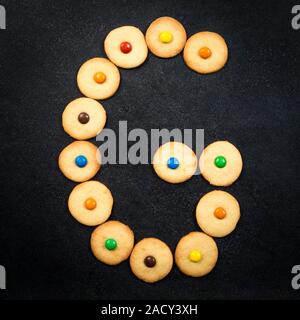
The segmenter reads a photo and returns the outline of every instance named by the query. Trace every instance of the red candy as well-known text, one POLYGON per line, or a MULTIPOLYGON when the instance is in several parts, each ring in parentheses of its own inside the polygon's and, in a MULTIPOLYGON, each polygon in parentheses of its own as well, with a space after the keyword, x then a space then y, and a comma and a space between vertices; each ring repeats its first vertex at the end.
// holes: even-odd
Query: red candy
POLYGON ((131 44, 128 42, 123 42, 120 44, 120 48, 121 52, 126 54, 130 52, 131 52, 132 48, 131 44))

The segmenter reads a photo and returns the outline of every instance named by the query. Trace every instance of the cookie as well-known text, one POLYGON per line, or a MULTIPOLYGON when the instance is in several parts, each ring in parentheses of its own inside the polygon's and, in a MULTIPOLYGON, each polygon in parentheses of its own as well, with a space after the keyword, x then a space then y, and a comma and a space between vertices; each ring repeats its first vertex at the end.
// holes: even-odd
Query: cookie
POLYGON ((207 234, 214 237, 223 237, 231 233, 235 229, 240 217, 240 209, 238 201, 234 197, 228 193, 223 191, 215 190, 204 195, 199 201, 196 210, 196 216, 197 222, 201 229, 207 234))
POLYGON ((80 68, 77 75, 77 81, 78 87, 82 94, 89 98, 96 99, 106 99, 112 96, 117 90, 119 86, 120 82, 120 74, 118 68, 106 58, 94 58, 85 62, 80 68))
POLYGON ((227 141, 217 141, 207 146, 203 151, 200 157, 199 162, 200 169, 201 173, 206 180, 212 185, 219 186, 228 186, 238 179, 241 173, 243 164, 241 155, 238 149, 234 145, 227 141))
POLYGON ((111 214, 112 209, 113 205, 113 198, 111 193, 109 189, 103 184, 97 181, 88 181, 77 185, 74 188, 70 194, 68 201, 68 207, 71 214, 77 221, 85 225, 90 226, 95 226, 100 224, 104 222, 108 219, 111 214))
POLYGON ((175 252, 175 261, 177 265, 181 272, 189 276, 196 277, 200 277, 205 275, 209 273, 214 268, 218 258, 218 249, 214 239, 204 233, 200 232, 192 232, 181 238, 177 245, 175 252))
POLYGON ((188 67, 197 72, 202 74, 206 74, 215 72, 221 69, 226 64, 228 57, 228 48, 226 43, 222 36, 216 33, 212 32, 204 31, 206 32, 200 32, 193 35, 188 39, 185 45, 183 56, 184 60, 188 67))
POLYGON ((140 66, 146 59, 148 54, 148 50, 143 33, 137 28, 133 26, 122 26, 111 31, 107 36, 104 42, 104 47, 106 54, 111 61, 116 65, 123 68, 134 68, 140 66))
POLYGON ((130 259, 130 266, 132 271, 137 278, 146 282, 151 283, 158 281, 162 279, 168 275, 172 268, 173 264, 173 256, 171 251, 167 245, 159 239, 153 238, 145 238, 137 243, 134 248, 131 254, 130 259))
POLYGON ((97 147, 93 144, 89 142, 85 141, 75 141, 64 148, 60 153, 58 161, 59 167, 63 174, 69 179, 76 182, 82 182, 90 179, 95 176, 99 169, 100 169, 101 157, 100 153, 97 147))
POLYGON ((155 55, 162 58, 169 58, 173 57, 177 55, 181 52, 185 45, 187 37, 185 29, 181 23, 175 19, 170 17, 161 17, 153 21, 148 28, 146 32, 146 40, 149 50, 155 55))
POLYGON ((111 220, 97 227, 92 233, 90 242, 92 251, 95 257, 100 261, 106 264, 111 265, 116 265, 120 263, 128 258, 133 248, 134 244, 134 235, 132 230, 126 225, 118 221, 111 220))
POLYGON ((185 181, 191 178, 194 174, 196 170, 197 166, 197 158, 194 152, 186 145, 182 143, 178 142, 168 142, 163 145, 155 152, 152 163, 153 163, 153 167, 157 175, 162 179, 170 183, 180 183, 185 181))
POLYGON ((62 124, 65 132, 75 139, 80 140, 84 140, 89 139, 94 137, 102 130, 105 125, 106 121, 106 112, 102 105, 98 102, 92 99, 88 98, 78 98, 69 103, 66 107, 62 115, 62 124))

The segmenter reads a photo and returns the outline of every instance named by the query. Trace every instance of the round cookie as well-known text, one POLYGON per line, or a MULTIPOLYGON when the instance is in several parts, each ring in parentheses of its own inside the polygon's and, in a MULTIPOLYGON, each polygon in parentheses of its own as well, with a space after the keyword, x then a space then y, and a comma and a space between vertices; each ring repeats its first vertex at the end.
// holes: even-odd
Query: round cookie
POLYGON ((220 190, 215 190, 204 195, 199 201, 196 210, 196 216, 197 222, 201 229, 207 234, 214 237, 223 237, 229 234, 235 229, 240 217, 240 209, 238 201, 234 197, 228 193, 220 190))
POLYGON ((155 152, 152 163, 153 163, 153 167, 157 175, 162 179, 170 183, 180 183, 185 181, 191 178, 194 174, 196 170, 197 166, 197 158, 194 152, 186 145, 182 143, 178 142, 168 142, 163 145, 155 152))
POLYGON ((145 238, 137 243, 134 248, 131 254, 130 259, 130 266, 132 271, 135 275, 139 279, 149 283, 152 283, 160 280, 167 276, 171 270, 173 265, 173 256, 171 251, 167 245, 159 239, 153 238, 145 238))
POLYGON ((107 55, 110 60, 116 65, 123 68, 134 68, 141 65, 146 59, 148 54, 148 50, 143 33, 137 28, 133 26, 122 26, 111 31, 107 36, 104 42, 104 48, 107 55))
POLYGON ((59 156, 58 163, 60 169, 65 176, 69 179, 76 182, 82 182, 90 179, 95 176, 99 169, 100 169, 101 157, 100 153, 97 147, 93 144, 89 142, 85 141, 75 141, 64 148, 61 152, 59 156))
POLYGON ((228 186, 238 179, 241 173, 243 164, 241 155, 238 149, 234 145, 227 141, 217 141, 207 146, 203 151, 200 157, 199 164, 201 173, 206 180, 212 185, 219 186, 228 186))
POLYGON ((106 58, 93 58, 83 63, 78 72, 77 77, 77 82, 79 89, 83 95, 93 99, 106 99, 112 96, 117 90, 119 86, 120 82, 120 74, 118 68, 106 58))
POLYGON ((106 264, 111 265, 116 265, 120 263, 128 258, 133 248, 134 242, 134 235, 132 230, 126 225, 118 221, 111 220, 102 224, 95 229, 92 233, 90 242, 92 251, 95 257, 100 261, 106 264))
POLYGON ((106 112, 102 105, 98 102, 92 99, 83 97, 74 100, 69 103, 66 107, 62 115, 62 124, 65 131, 67 133, 72 137, 78 140, 82 140, 89 139, 94 137, 102 130, 105 125, 106 121, 106 112))
POLYGON ((112 209, 113 205, 113 198, 111 193, 109 189, 103 184, 97 181, 88 181, 77 185, 74 188, 70 194, 68 201, 69 210, 73 217, 79 222, 85 225, 89 226, 93 226, 98 225, 104 222, 108 219, 111 214, 112 209))
POLYGON ((170 17, 160 17, 152 22, 148 28, 146 32, 146 40, 149 50, 155 55, 162 58, 169 58, 173 57, 177 55, 181 52, 185 45, 187 37, 185 29, 181 23, 175 19, 170 17))
POLYGON ((200 277, 205 275, 209 273, 214 267, 217 261, 218 257, 218 249, 214 239, 204 233, 200 232, 192 232, 181 238, 177 245, 175 252, 175 261, 177 265, 181 272, 189 276, 196 277, 200 277))
POLYGON ((228 57, 228 48, 226 43, 222 36, 216 33, 212 32, 204 31, 206 32, 200 32, 193 35, 187 40, 184 50, 183 56, 184 60, 188 67, 195 71, 199 73, 206 74, 215 72, 219 70, 226 64, 228 57))

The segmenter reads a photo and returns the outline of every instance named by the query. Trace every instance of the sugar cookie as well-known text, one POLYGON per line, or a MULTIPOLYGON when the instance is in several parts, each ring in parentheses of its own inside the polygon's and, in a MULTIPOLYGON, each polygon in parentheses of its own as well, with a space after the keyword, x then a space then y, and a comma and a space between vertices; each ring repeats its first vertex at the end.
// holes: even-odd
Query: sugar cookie
POLYGON ((133 26, 125 26, 114 29, 107 36, 104 42, 104 48, 107 55, 110 60, 115 64, 120 67, 125 68, 134 68, 141 65, 146 59, 148 54, 148 50, 143 33, 137 28, 133 26))
POLYGON ((83 97, 74 100, 69 103, 66 107, 63 113, 62 118, 62 124, 65 132, 75 139, 80 140, 90 139, 94 137, 102 130, 105 125, 106 121, 106 112, 102 105, 98 102, 92 99, 83 97))
POLYGON ((85 141, 75 141, 64 148, 60 153, 58 161, 59 167, 62 172, 67 178, 76 182, 82 182, 91 179, 97 173, 100 168, 101 156, 97 147, 93 144, 89 142, 85 141))
POLYGON ((215 190, 204 195, 199 201, 196 210, 196 216, 197 222, 201 229, 206 233, 211 236, 216 237, 223 237, 229 234, 235 229, 240 217, 240 209, 238 201, 234 197, 228 193, 223 191, 215 190))
POLYGON ((234 145, 227 141, 217 141, 207 146, 203 151, 200 157, 199 164, 201 173, 206 180, 211 184, 217 186, 226 186, 230 185, 237 180, 241 173, 243 164, 241 155, 238 149, 234 145))
POLYGON ((91 226, 95 226, 100 224, 104 222, 108 219, 111 214, 113 203, 113 198, 111 193, 109 189, 103 184, 97 181, 89 181, 76 185, 70 194, 68 201, 69 210, 72 215, 76 220, 85 225, 91 226))
POLYGON ((130 259, 130 266, 132 271, 136 277, 146 282, 151 283, 158 281, 162 279, 168 275, 172 268, 173 264, 173 256, 171 251, 167 245, 159 239, 153 238, 145 238, 137 243, 134 248, 131 254, 130 259))
POLYGON ((216 244, 214 240, 209 236, 201 232, 192 232, 181 238, 177 245, 175 252, 175 261, 177 265, 181 272, 189 276, 195 277, 199 277, 203 276, 207 274, 214 268, 218 258, 218 249, 216 244))
POLYGON ((120 263, 128 258, 133 248, 134 242, 134 235, 132 230, 126 225, 118 221, 111 220, 102 224, 95 229, 92 233, 91 238, 91 249, 95 257, 100 261, 106 264, 111 265, 116 265, 120 263))
POLYGON ((228 57, 228 50, 227 45, 223 37, 216 33, 212 32, 204 31, 206 32, 200 32, 193 35, 188 39, 185 46, 183 55, 185 63, 193 70, 199 73, 206 74, 215 72, 219 70, 224 66, 227 61, 228 57))
POLYGON ((181 52, 184 47, 187 38, 185 29, 181 23, 175 19, 170 17, 160 17, 152 22, 148 28, 146 32, 146 40, 149 50, 155 55, 159 57, 166 58, 170 58, 175 56, 181 52))
POLYGON ((185 181, 191 178, 195 172, 197 167, 197 158, 194 152, 186 145, 182 143, 178 142, 168 142, 161 146, 155 153, 153 159, 153 167, 157 175, 162 179, 168 182, 173 183, 180 183, 185 181))
POLYGON ((84 63, 80 68, 77 75, 77 82, 79 89, 83 95, 93 99, 106 99, 112 96, 117 90, 119 86, 120 82, 120 74, 118 68, 106 58, 92 58, 84 63))

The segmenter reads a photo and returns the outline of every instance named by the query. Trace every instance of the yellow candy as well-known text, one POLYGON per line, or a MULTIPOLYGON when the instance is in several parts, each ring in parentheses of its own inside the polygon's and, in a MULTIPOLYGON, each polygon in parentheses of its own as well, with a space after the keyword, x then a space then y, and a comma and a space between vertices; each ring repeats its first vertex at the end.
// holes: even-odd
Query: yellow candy
POLYGON ((192 250, 189 255, 189 257, 190 261, 194 262, 198 262, 202 259, 202 255, 201 252, 200 252, 197 250, 192 250))
POLYGON ((161 32, 159 36, 160 41, 163 43, 169 43, 173 40, 173 36, 170 32, 166 31, 162 32, 161 32))

